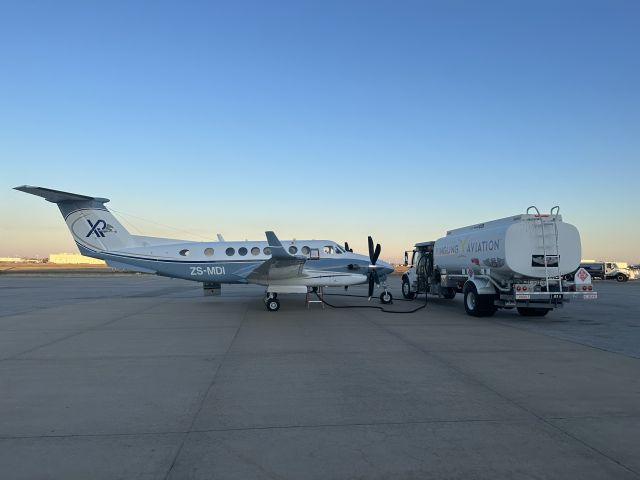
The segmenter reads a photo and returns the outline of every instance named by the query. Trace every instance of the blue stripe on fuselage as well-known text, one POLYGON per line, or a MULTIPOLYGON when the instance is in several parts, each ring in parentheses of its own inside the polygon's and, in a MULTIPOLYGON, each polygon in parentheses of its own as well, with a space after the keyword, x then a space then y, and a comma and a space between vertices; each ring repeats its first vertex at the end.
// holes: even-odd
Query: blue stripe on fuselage
MULTIPOLYGON (((139 267, 157 272, 158 275, 185 279, 194 281, 205 282, 234 283, 247 284, 246 277, 256 268, 264 263, 265 259, 253 260, 201 261, 175 260, 169 260, 154 258, 148 258, 94 250, 76 241, 81 253, 88 256, 131 266, 132 268, 139 267), (212 267, 222 267, 225 273, 206 273, 212 271, 212 267)), ((327 276, 347 276, 354 273, 366 273, 366 262, 350 258, 350 263, 361 263, 361 268, 355 271, 349 270, 343 259, 326 258, 328 259, 308 260, 305 266, 313 270, 323 270, 327 272, 327 276)))

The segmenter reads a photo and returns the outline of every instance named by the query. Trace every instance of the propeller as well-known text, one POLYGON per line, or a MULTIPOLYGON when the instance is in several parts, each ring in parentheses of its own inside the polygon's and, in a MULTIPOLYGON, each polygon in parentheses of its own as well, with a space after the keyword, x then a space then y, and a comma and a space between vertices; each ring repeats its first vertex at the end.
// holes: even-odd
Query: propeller
MULTIPOLYGON (((345 251, 348 252, 352 253, 353 251, 354 250, 350 248, 348 243, 349 242, 345 241, 344 246, 345 251)), ((346 291, 348 290, 348 286, 344 286, 344 290, 346 291)), ((351 268, 351 264, 349 267, 351 268)))
POLYGON ((378 259, 381 252, 381 248, 380 244, 376 244, 375 249, 374 246, 372 236, 368 236, 368 247, 370 262, 368 277, 368 296, 370 300, 372 296, 375 284, 379 284, 379 278, 376 267, 376 263, 378 259))
MULTIPOLYGON (((353 251, 354 250, 350 248, 348 243, 349 242, 345 241, 344 246, 346 252, 348 252, 352 253, 353 251)), ((346 291, 348 290, 348 286, 345 286, 344 289, 346 291)))

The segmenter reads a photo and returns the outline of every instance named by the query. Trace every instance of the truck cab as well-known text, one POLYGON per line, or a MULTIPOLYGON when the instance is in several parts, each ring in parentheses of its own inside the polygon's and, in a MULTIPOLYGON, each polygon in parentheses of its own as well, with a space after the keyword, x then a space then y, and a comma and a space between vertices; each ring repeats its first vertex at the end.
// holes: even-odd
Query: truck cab
POLYGON ((614 279, 620 282, 625 282, 636 277, 634 274, 628 267, 626 263, 618 262, 612 262, 608 261, 604 263, 604 274, 606 279, 614 279))
POLYGON ((434 272, 433 255, 435 241, 428 241, 415 244, 414 250, 405 251, 405 265, 409 269, 402 275, 402 293, 405 299, 413 299, 416 295, 426 293, 436 294, 446 299, 451 299, 455 297, 457 289, 441 285, 439 281, 435 285, 431 280, 435 277, 440 278, 440 273, 436 267, 434 272))

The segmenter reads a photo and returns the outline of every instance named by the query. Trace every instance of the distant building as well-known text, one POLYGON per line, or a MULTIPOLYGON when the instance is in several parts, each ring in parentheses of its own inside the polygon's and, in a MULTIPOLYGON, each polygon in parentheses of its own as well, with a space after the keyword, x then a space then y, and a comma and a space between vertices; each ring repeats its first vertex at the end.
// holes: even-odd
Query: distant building
POLYGON ((80 254, 72 253, 58 253, 54 254, 49 254, 49 263, 56 264, 84 264, 101 265, 105 265, 105 262, 102 260, 84 256, 80 254))
POLYGON ((11 263, 25 263, 26 261, 26 259, 17 257, 0 257, 0 262, 11 263))

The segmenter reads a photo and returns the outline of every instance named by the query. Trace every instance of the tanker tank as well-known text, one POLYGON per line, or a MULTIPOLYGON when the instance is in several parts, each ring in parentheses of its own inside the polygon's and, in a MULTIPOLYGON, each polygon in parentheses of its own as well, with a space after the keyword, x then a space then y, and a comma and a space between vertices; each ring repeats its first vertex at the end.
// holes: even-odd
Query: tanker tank
POLYGON ((477 273, 484 269, 489 269, 490 276, 496 280, 533 279, 545 278, 545 246, 546 252, 548 274, 557 275, 558 267, 561 275, 575 271, 579 264, 581 256, 581 245, 579 233, 575 226, 562 222, 561 216, 523 214, 456 229, 449 231, 446 236, 437 240, 434 245, 434 266, 449 273, 464 272, 471 268, 477 273))

